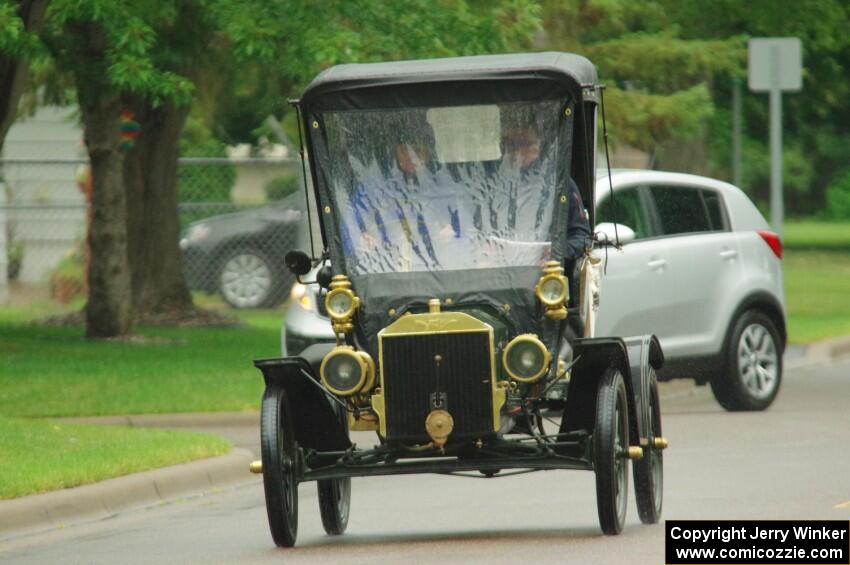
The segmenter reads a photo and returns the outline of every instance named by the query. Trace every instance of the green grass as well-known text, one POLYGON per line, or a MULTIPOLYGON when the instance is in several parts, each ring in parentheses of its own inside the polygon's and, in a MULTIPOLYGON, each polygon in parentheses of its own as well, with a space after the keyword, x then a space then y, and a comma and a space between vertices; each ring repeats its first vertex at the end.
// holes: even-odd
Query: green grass
POLYGON ((258 409, 263 386, 261 374, 252 364, 252 359, 279 356, 279 338, 282 310, 253 311, 235 313, 247 325, 242 328, 141 328, 137 333, 148 340, 140 342, 90 341, 84 340, 82 328, 37 326, 26 322, 50 312, 48 307, 39 306, 23 308, 3 307, 0 312, 0 414, 13 417, 94 416, 101 415, 211 411, 245 411, 258 409))
POLYGON ((850 251, 805 251, 788 249, 783 260, 789 340, 793 343, 807 343, 841 335, 850 335, 850 251))
POLYGON ((788 249, 844 250, 850 252, 850 222, 825 222, 814 220, 797 220, 785 223, 783 230, 783 245, 788 249))
POLYGON ((0 417, 0 500, 86 484, 113 477, 223 454, 229 451, 231 444, 220 438, 192 432, 59 423, 46 420, 19 419, 0 417))

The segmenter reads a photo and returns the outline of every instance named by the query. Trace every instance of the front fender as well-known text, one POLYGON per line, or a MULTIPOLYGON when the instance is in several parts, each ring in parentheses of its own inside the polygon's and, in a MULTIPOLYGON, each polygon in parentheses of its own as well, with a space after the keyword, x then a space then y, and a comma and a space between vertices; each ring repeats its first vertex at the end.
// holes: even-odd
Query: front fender
POLYGON ((295 439, 300 447, 320 451, 341 451, 349 448, 351 444, 348 437, 346 420, 338 416, 339 408, 322 386, 310 363, 302 357, 287 357, 282 358, 255 360, 254 365, 262 371, 266 387, 280 387, 285 390, 291 411, 295 439))
POLYGON ((644 335, 626 338, 623 340, 627 348, 630 367, 631 383, 631 390, 636 408, 635 429, 630 430, 630 443, 637 444, 640 439, 648 439, 648 433, 651 428, 650 405, 652 378, 652 372, 661 368, 664 362, 664 356, 659 341, 655 335, 644 335))
POLYGON ((613 337, 578 339, 573 342, 573 357, 577 360, 571 371, 568 395, 560 430, 561 434, 582 429, 592 433, 595 427, 598 381, 609 367, 617 368, 624 377, 627 393, 630 429, 630 444, 638 445, 649 428, 649 393, 651 369, 659 369, 664 363, 663 353, 656 337, 651 335, 621 339, 613 337))

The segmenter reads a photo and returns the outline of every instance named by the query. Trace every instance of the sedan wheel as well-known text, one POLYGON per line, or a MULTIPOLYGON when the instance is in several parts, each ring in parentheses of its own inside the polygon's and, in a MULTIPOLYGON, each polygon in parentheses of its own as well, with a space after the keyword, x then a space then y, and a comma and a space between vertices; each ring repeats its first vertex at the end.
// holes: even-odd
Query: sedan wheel
POLYGON ((770 318, 758 311, 747 311, 736 322, 731 333, 726 352, 727 362, 726 371, 711 380, 712 389, 719 403, 728 410, 763 410, 773 402, 779 390, 782 374, 782 360, 781 339, 774 323, 770 318))
POLYGON ((280 293, 278 278, 271 264, 263 253, 253 250, 241 250, 231 255, 223 262, 219 277, 219 289, 222 296, 229 304, 237 308, 254 308, 270 306, 277 302, 277 297, 280 293))

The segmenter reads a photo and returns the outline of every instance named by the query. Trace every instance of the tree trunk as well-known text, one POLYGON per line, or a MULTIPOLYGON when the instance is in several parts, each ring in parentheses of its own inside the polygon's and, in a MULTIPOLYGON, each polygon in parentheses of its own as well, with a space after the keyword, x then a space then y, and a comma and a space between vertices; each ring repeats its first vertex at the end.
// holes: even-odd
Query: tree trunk
POLYGON ((86 307, 86 336, 92 338, 116 337, 131 334, 133 329, 133 314, 131 304, 130 272, 127 257, 126 207, 122 174, 124 158, 119 145, 120 101, 117 96, 111 97, 99 95, 86 96, 80 91, 80 106, 84 125, 86 142, 91 165, 92 183, 91 223, 88 238, 91 259, 88 276, 89 286, 89 298, 86 307))
MULTIPOLYGON (((0 56, 0 149, 1 151, 7 133, 16 117, 18 103, 27 81, 28 75, 28 64, 26 60, 12 58, 8 56, 0 56)), ((19 2, 17 13, 23 22, 25 30, 29 33, 37 33, 41 28, 48 0, 23 0, 19 2)))
POLYGON ((194 314, 194 306, 183 274, 182 255, 179 245, 180 228, 176 184, 179 149, 179 140, 190 108, 186 105, 180 107, 170 103, 154 108, 147 100, 126 100, 124 108, 134 111, 134 118, 140 125, 140 133, 134 147, 125 159, 123 172, 129 212, 127 217, 129 260, 132 282, 133 307, 140 317, 179 319, 194 314))

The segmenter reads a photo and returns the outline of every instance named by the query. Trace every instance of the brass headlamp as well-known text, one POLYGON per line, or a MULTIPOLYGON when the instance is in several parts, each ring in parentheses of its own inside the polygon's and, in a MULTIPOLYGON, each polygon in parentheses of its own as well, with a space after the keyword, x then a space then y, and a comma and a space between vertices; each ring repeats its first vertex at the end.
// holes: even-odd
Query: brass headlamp
POLYGON ((368 352, 356 351, 352 346, 341 345, 334 348, 323 360, 320 367, 320 375, 323 385, 334 394, 341 396, 350 396, 370 390, 375 385, 375 364, 368 352))
POLYGON ((359 298, 355 295, 351 289, 351 282, 345 275, 340 274, 334 276, 330 284, 330 289, 325 298, 325 307, 332 322, 334 333, 346 333, 353 330, 352 318, 360 303, 359 298))
POLYGON ((532 383, 540 379, 548 370, 551 358, 549 351, 535 334, 523 334, 512 339, 504 349, 502 359, 505 370, 512 379, 523 384, 532 383))
POLYGON ((567 279, 563 274, 564 270, 559 261, 548 261, 543 270, 543 274, 535 286, 535 294, 545 308, 544 314, 547 318, 557 320, 564 320, 567 316, 566 304, 568 297, 568 290, 567 279))

